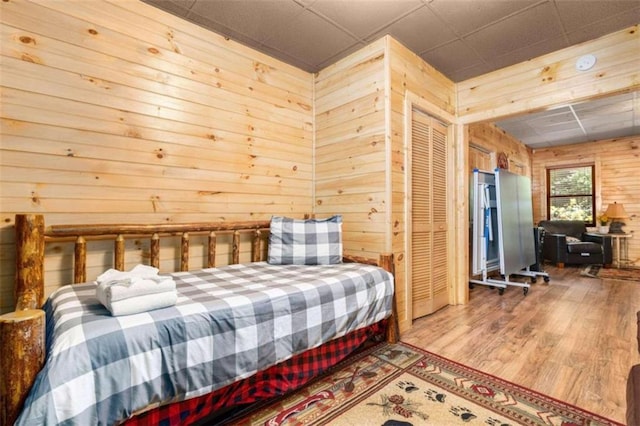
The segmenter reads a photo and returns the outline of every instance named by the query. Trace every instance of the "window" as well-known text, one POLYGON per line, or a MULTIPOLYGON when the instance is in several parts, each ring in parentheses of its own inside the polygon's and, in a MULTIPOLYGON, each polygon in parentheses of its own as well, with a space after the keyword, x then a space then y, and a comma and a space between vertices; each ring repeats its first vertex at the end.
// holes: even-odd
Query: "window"
POLYGON ((583 220, 587 226, 595 226, 595 220, 594 214, 595 208, 595 181, 594 177, 595 173, 593 165, 584 166, 564 167, 547 169, 547 216, 549 220, 558 220, 562 219, 571 220, 583 220))

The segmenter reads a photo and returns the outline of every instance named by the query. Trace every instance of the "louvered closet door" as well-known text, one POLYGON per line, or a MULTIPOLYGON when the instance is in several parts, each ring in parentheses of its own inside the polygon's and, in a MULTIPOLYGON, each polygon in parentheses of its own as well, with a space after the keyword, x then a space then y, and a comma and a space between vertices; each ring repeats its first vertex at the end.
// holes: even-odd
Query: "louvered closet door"
POLYGON ((414 109, 412 121, 411 160, 411 219, 411 259, 410 271, 412 294, 413 319, 429 314, 448 304, 448 289, 447 272, 448 268, 447 249, 447 127, 435 119, 414 109))

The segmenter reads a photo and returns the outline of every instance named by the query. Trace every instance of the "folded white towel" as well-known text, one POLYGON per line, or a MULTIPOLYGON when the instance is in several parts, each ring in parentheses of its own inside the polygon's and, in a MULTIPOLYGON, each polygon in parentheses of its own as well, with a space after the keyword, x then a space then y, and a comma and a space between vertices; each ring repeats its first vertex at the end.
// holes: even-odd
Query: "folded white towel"
POLYGON ((134 297, 155 294, 171 291, 176 292, 176 285, 174 280, 170 277, 158 275, 158 269, 144 265, 138 265, 131 270, 127 272, 110 269, 99 276, 96 281, 98 285, 96 291, 96 295, 99 301, 105 305, 118 301, 134 297))
POLYGON ((102 303, 110 312, 114 316, 130 315, 167 307, 175 305, 177 298, 177 291, 168 291, 149 295, 136 296, 108 303, 102 303))
POLYGON ((122 280, 132 278, 152 278, 158 276, 159 269, 146 265, 139 264, 137 265, 129 271, 121 271, 114 269, 109 269, 102 274, 98 276, 96 280, 98 284, 118 280, 122 280))
POLYGON ((176 286, 175 281, 170 277, 159 277, 143 279, 144 278, 134 278, 111 281, 98 284, 96 292, 98 299, 102 302, 113 302, 132 297, 160 293, 168 291, 176 291, 176 286))

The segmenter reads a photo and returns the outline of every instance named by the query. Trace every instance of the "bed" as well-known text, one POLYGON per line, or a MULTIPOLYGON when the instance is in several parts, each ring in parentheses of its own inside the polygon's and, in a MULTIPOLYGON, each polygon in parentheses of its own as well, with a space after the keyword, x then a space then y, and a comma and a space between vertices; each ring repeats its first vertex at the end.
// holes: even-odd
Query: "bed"
MULTIPOLYGON (((42 215, 16 215, 16 311, 0 316, 0 336, 3 340, 0 362, 3 373, 0 394, 2 401, 1 424, 71 424, 193 424, 238 406, 291 392, 350 355, 369 340, 398 340, 393 287, 393 257, 386 253, 375 259, 342 255, 341 240, 339 251, 316 250, 318 237, 313 236, 314 252, 306 252, 304 261, 291 260, 289 228, 276 221, 141 225, 58 225, 46 227, 42 215), (114 317, 96 298, 96 283, 86 279, 87 240, 113 238, 114 269, 125 270, 125 238, 149 238, 149 265, 160 266, 160 237, 178 238, 179 271, 164 274, 176 282, 177 302, 165 308, 114 317), (74 245, 73 285, 60 287, 44 301, 44 242, 69 241, 74 245), (203 233, 206 238, 206 264, 196 268, 189 266, 190 239, 203 233), (215 266, 218 236, 230 235, 229 265, 215 266), (250 262, 240 262, 241 253, 250 251, 250 262), (241 241, 250 240, 250 250, 241 250, 241 241)), ((314 226, 324 220, 293 220, 297 225, 314 226)))

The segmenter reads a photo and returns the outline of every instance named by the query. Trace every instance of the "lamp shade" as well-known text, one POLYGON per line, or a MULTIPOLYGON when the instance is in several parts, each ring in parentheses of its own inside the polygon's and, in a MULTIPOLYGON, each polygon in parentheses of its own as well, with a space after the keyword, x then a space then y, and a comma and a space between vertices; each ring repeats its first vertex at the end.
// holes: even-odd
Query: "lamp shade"
POLYGON ((616 202, 609 204, 607 209, 605 213, 606 216, 613 219, 624 218, 628 217, 628 216, 622 204, 619 204, 616 202))

